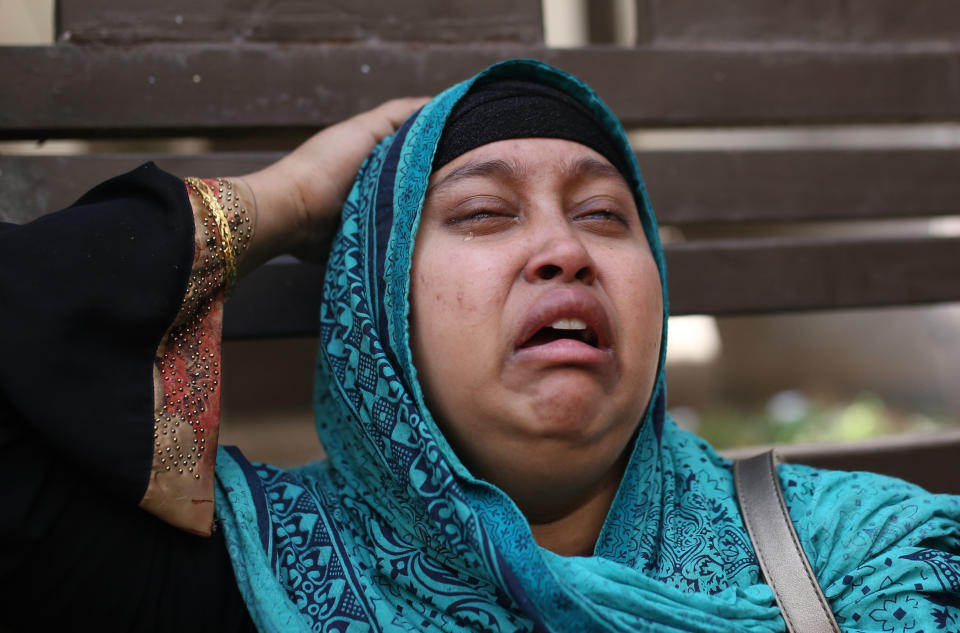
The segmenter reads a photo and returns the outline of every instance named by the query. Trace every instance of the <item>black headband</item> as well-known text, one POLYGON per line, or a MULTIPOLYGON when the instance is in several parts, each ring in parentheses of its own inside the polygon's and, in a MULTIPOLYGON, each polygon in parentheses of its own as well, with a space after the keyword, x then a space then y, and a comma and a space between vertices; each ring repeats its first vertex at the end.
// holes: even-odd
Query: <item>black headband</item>
POLYGON ((575 141, 593 149, 602 155, 627 178, 628 171, 625 163, 613 140, 584 105, 566 93, 549 86, 523 80, 496 80, 474 85, 456 105, 448 118, 437 148, 432 167, 434 171, 459 156, 482 145, 497 141, 518 138, 555 138, 575 141))

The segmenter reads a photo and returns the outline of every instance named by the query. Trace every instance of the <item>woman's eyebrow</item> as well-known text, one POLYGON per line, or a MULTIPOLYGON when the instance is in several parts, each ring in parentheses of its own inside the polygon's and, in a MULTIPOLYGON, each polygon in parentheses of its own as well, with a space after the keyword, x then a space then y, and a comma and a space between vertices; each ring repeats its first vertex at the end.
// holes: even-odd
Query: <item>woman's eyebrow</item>
POLYGON ((435 191, 444 187, 450 186, 462 180, 476 177, 495 178, 503 178, 515 180, 521 177, 520 169, 501 159, 491 159, 489 160, 468 163, 453 170, 436 183, 428 187, 426 194, 429 195, 435 191))
POLYGON ((597 178, 611 178, 626 182, 626 179, 618 169, 608 162, 599 160, 592 157, 583 157, 565 166, 565 170, 571 177, 582 178, 590 177, 597 178))

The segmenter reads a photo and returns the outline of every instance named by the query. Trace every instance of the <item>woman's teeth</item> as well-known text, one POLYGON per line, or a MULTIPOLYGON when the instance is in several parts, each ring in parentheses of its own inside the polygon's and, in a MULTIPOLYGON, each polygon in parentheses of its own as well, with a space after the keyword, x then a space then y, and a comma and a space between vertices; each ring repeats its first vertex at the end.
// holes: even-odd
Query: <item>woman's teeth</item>
POLYGON ((558 319, 551 323, 550 327, 557 330, 583 330, 587 328, 587 324, 582 320, 575 318, 561 318, 563 319, 558 319))

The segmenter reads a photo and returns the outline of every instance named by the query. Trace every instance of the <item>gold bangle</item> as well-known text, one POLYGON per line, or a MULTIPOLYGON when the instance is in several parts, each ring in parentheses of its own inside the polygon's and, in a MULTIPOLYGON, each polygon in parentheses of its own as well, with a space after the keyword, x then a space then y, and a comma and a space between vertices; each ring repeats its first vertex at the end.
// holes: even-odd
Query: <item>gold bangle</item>
POLYGON ((225 296, 230 296, 236 284, 238 276, 237 258, 233 247, 232 232, 223 208, 210 186, 201 179, 194 177, 189 177, 184 179, 200 196, 205 207, 213 218, 220 234, 221 242, 221 249, 223 254, 226 283, 225 296))

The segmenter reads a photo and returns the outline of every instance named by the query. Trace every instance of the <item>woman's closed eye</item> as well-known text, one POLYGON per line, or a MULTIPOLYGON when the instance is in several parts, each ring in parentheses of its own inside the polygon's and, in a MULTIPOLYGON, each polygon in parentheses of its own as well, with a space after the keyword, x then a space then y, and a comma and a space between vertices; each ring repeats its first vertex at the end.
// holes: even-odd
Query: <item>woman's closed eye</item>
POLYGON ((618 209, 605 207, 584 210, 576 213, 572 220, 582 227, 606 235, 619 235, 629 233, 631 228, 631 224, 626 214, 618 209))
POLYGON ((498 218, 506 216, 503 212, 489 209, 479 209, 469 211, 459 216, 453 218, 448 222, 451 224, 458 224, 466 222, 472 222, 498 218))
POLYGON ((464 210, 453 214, 446 222, 447 226, 456 230, 465 230, 475 234, 484 234, 493 233, 510 227, 518 223, 519 217, 516 213, 504 209, 482 207, 464 210))

